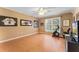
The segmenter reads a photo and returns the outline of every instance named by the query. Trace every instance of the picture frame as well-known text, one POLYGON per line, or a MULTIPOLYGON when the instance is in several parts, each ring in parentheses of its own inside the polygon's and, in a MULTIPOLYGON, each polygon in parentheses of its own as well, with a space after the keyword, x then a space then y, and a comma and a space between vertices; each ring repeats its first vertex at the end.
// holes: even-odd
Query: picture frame
POLYGON ((69 20, 63 20, 63 26, 69 26, 69 20))
POLYGON ((34 26, 34 28, 38 28, 39 26, 39 21, 38 20, 34 20, 33 28, 34 26))
POLYGON ((6 16, 0 16, 0 26, 17 26, 17 18, 6 16))
POLYGON ((31 20, 27 20, 21 19, 20 22, 20 26, 32 26, 32 21, 31 20))

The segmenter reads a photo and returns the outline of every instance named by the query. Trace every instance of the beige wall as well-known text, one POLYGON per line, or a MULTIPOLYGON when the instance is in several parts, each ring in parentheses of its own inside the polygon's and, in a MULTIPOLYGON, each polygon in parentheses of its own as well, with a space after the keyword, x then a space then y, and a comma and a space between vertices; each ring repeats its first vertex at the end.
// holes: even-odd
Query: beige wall
POLYGON ((26 15, 16 12, 6 9, 2 8, 0 8, 0 15, 7 16, 15 17, 18 18, 18 26, 12 27, 0 27, 0 40, 5 40, 17 37, 30 34, 37 33, 38 31, 38 29, 37 28, 33 28, 33 26, 21 26, 19 25, 20 21, 20 19, 31 20, 33 20, 31 21, 35 20, 35 18, 31 16, 26 15))
MULTIPOLYGON (((73 18, 73 14, 71 13, 67 13, 57 16, 52 17, 54 16, 50 17, 47 18, 61 17, 61 30, 66 31, 67 31, 67 30, 71 25, 73 18), (63 24, 63 20, 69 20, 70 22, 69 26, 68 27, 64 27, 63 24)), ((41 33, 45 33, 45 29, 43 28, 46 26, 40 26, 39 29, 40 34, 41 33)), ((45 25, 45 19, 43 17, 41 20, 40 18, 40 23, 44 23, 45 25)))
POLYGON ((75 8, 73 12, 73 16, 76 16, 77 13, 79 13, 79 7, 75 8))
POLYGON ((62 27, 63 31, 67 31, 68 28, 71 27, 73 19, 73 14, 71 13, 65 13, 67 14, 63 14, 61 17, 62 23, 62 27), (69 20, 69 26, 65 27, 67 26, 63 26, 63 20, 69 20))
POLYGON ((79 20, 79 7, 77 7, 74 9, 73 16, 75 20, 77 20, 75 19, 79 20))

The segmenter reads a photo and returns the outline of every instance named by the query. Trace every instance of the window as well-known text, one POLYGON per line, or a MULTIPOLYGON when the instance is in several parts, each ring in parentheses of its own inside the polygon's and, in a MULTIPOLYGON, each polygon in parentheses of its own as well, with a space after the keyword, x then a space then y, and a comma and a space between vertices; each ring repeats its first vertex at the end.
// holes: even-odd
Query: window
POLYGON ((45 31, 48 32, 54 32, 56 29, 58 24, 59 27, 59 31, 58 29, 59 34, 61 31, 61 23, 60 19, 61 21, 60 17, 55 17, 57 18, 53 18, 45 19, 45 31))

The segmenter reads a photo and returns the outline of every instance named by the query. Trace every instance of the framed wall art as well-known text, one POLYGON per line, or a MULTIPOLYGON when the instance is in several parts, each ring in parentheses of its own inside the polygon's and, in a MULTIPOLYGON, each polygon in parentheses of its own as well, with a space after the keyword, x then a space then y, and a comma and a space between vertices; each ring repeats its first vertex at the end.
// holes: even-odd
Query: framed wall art
POLYGON ((17 26, 17 18, 6 16, 0 16, 0 26, 17 26))
POLYGON ((34 20, 34 25, 33 26, 34 28, 38 28, 39 26, 39 21, 38 20, 34 20))
POLYGON ((63 26, 69 26, 69 20, 63 20, 63 26))
POLYGON ((21 19, 20 21, 20 25, 23 26, 32 26, 32 21, 31 20, 27 20, 21 19))

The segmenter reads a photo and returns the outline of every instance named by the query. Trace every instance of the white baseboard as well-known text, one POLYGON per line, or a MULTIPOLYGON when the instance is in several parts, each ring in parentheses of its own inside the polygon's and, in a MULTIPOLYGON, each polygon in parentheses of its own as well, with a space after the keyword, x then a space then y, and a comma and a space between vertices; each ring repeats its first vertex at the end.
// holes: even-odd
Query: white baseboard
POLYGON ((27 36, 33 35, 39 33, 37 32, 35 33, 29 34, 17 37, 4 40, 1 40, 0 43, 4 43, 9 41, 21 38, 27 36))

